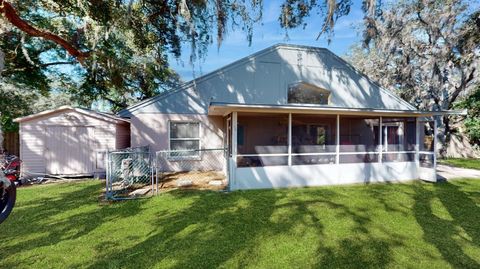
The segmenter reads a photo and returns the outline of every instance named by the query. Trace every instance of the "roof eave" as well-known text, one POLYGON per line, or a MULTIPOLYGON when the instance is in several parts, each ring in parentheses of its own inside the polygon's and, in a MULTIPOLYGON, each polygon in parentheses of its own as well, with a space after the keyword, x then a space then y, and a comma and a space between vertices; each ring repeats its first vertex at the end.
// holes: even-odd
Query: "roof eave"
POLYGON ((68 106, 61 106, 61 107, 54 109, 44 111, 31 115, 14 119, 14 122, 20 123, 30 121, 34 119, 47 116, 51 114, 59 113, 60 112, 69 110, 73 111, 92 117, 108 122, 117 124, 120 123, 127 123, 131 122, 127 119, 122 118, 112 115, 108 115, 94 111, 68 106))
POLYGON ((398 115, 407 116, 422 117, 445 115, 466 115, 467 111, 465 110, 430 111, 410 110, 398 110, 369 108, 356 108, 334 107, 307 105, 275 105, 253 104, 244 104, 226 103, 212 102, 209 107, 208 115, 225 115, 235 111, 238 112, 263 112, 294 113, 328 114, 357 115, 388 115, 394 116, 398 115))

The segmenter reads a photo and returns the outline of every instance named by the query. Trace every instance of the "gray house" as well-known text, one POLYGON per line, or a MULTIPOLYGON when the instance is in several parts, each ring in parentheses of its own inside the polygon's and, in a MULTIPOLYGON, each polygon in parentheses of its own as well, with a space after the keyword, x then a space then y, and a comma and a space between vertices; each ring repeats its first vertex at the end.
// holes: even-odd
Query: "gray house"
POLYGON ((382 88, 357 71, 350 65, 327 49, 292 45, 279 44, 263 50, 185 84, 176 90, 152 98, 121 111, 118 115, 131 119, 131 146, 148 146, 155 150, 169 150, 174 153, 168 161, 173 171, 179 163, 189 161, 191 170, 227 170, 230 189, 240 189, 322 185, 366 182, 399 181, 417 179, 436 181, 435 135, 436 127, 433 118, 437 115, 456 112, 441 111, 431 112, 420 111, 391 92, 382 88), (227 148, 227 158, 213 161, 208 149, 227 148))

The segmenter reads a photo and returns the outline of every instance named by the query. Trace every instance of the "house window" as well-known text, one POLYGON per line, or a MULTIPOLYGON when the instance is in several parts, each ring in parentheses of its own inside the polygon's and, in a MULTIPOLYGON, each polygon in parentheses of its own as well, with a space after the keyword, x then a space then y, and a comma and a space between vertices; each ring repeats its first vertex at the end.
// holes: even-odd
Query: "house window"
POLYGON ((330 91, 322 88, 318 87, 305 83, 296 83, 298 84, 293 84, 289 86, 288 91, 288 103, 305 104, 328 105, 329 101, 330 91))
POLYGON ((171 152, 170 157, 200 157, 200 122, 177 122, 171 121, 169 128, 169 135, 170 139, 169 143, 171 152))

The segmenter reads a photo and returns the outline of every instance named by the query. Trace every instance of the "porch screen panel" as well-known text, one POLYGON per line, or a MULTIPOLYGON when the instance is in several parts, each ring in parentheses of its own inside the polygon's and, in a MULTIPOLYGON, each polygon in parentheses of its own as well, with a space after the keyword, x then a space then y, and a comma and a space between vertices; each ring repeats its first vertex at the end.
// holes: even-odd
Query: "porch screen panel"
POLYGON ((408 117, 396 118, 384 117, 382 120, 382 138, 383 162, 411 162, 415 160, 416 128, 416 122, 415 118, 408 117))
POLYGON ((429 152, 433 152, 434 150, 434 122, 432 121, 423 121, 420 128, 421 128, 423 127, 423 131, 420 129, 420 142, 419 149, 420 151, 429 152))
POLYGON ((434 145, 435 141, 434 136, 434 123, 433 119, 429 118, 422 118, 419 128, 420 136, 420 142, 419 149, 420 153, 419 156, 420 166, 426 168, 434 168, 434 149, 435 149, 434 145))
POLYGON ((380 119, 377 117, 351 116, 340 116, 340 163, 365 163, 378 162, 378 155, 379 141, 378 131, 380 119))
POLYGON ((292 165, 302 165, 331 164, 335 163, 336 155, 336 137, 337 133, 336 128, 336 115, 318 115, 296 114, 292 114, 292 165))
POLYGON ((275 166, 276 165, 288 165, 288 114, 268 114, 238 113, 237 138, 237 167, 275 166))

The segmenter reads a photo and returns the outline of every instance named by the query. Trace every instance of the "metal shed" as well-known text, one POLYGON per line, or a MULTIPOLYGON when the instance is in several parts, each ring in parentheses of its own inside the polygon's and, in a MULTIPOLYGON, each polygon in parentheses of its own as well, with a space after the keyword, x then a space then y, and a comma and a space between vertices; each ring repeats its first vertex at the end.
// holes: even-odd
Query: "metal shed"
POLYGON ((105 163, 104 159, 106 151, 125 148, 130 146, 130 124, 129 120, 110 114, 74 107, 64 106, 59 108, 16 119, 20 126, 20 157, 23 161, 22 170, 24 174, 44 174, 78 176, 96 175, 101 174, 105 171, 105 163))

